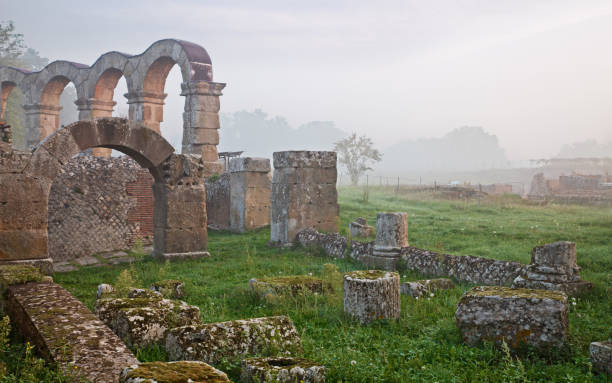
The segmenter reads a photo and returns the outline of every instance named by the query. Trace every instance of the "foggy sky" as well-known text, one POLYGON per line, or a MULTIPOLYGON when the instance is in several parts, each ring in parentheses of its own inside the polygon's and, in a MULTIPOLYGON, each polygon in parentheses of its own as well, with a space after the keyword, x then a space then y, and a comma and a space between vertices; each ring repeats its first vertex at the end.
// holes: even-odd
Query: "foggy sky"
MULTIPOLYGON (((178 38, 202 44, 212 57, 215 81, 228 83, 221 101, 222 113, 261 108, 268 114, 285 116, 294 127, 312 120, 334 121, 339 129, 367 134, 382 148, 402 140, 441 136, 462 125, 482 126, 486 131, 497 135, 510 160, 555 156, 564 144, 591 139, 612 141, 612 1, 539 0, 406 1, 335 1, 332 6, 323 1, 181 1, 174 4, 164 1, 62 1, 0 0, 0 20, 13 20, 29 45, 51 59, 66 59, 91 65, 100 54, 113 50, 139 54, 155 41, 164 38, 178 38)), ((180 72, 175 67, 166 84, 167 102, 162 133, 179 140, 181 128, 180 72)), ((119 112, 125 107, 123 80, 115 94, 119 112)))

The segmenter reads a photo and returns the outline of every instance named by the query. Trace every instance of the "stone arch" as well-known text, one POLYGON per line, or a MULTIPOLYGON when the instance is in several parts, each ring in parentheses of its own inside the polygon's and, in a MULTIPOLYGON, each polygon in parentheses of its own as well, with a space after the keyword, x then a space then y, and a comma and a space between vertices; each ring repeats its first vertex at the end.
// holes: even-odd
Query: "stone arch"
POLYGON ((27 187, 28 193, 17 193, 23 196, 21 200, 10 200, 5 212, 16 215, 25 207, 32 206, 27 223, 20 226, 18 230, 0 231, 0 263, 20 261, 35 261, 48 260, 48 243, 47 222, 49 194, 53 181, 61 171, 61 167, 77 154, 90 148, 101 147, 119 150, 127 154, 150 171, 155 181, 153 189, 155 198, 154 213, 154 255, 160 257, 196 257, 205 255, 207 238, 206 223, 206 196, 204 184, 203 163, 200 156, 175 155, 171 145, 160 135, 140 124, 119 118, 105 118, 78 122, 62 128, 50 135, 37 146, 22 172, 0 174, 0 200, 11 194, 11 187, 18 191, 27 187))
POLYGON ((10 67, 0 67, 0 120, 4 119, 5 115, 6 107, 6 103, 12 91, 15 87, 19 87, 22 83, 24 78, 28 72, 14 68, 10 67))
POLYGON ((213 82, 212 62, 208 53, 202 46, 190 42, 174 39, 166 39, 155 42, 141 54, 133 56, 118 52, 110 52, 101 56, 91 67, 66 61, 54 61, 38 72, 21 71, 6 67, 0 67, 0 82, 12 82, 21 88, 26 99, 26 146, 33 149, 47 134, 57 129, 58 105, 47 104, 43 102, 53 103, 58 90, 67 80, 75 84, 77 92, 77 102, 80 120, 109 116, 108 111, 113 106, 98 102, 95 96, 97 87, 100 95, 100 84, 106 84, 106 89, 110 89, 120 70, 126 78, 128 89, 129 118, 153 129, 159 131, 159 124, 163 117, 164 84, 168 72, 174 65, 178 65, 182 74, 181 95, 185 96, 185 112, 183 116, 183 139, 182 152, 186 154, 200 154, 207 164, 207 174, 219 173, 222 169, 218 163, 217 146, 219 142, 219 97, 226 84, 213 82), (96 108, 101 109, 102 113, 95 113, 96 108), (11 76, 20 78, 13 80, 11 76))

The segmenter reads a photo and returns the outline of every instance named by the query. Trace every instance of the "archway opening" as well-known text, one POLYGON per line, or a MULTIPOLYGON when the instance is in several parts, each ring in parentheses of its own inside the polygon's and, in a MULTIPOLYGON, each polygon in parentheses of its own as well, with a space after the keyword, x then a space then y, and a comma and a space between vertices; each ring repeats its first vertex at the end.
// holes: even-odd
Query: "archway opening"
POLYGON ((3 81, 1 85, 2 92, 0 96, 2 104, 2 118, 11 128, 11 143, 13 149, 22 150, 26 150, 25 129, 24 123, 25 117, 25 112, 23 106, 25 98, 21 90, 14 82, 8 81, 3 81))
POLYGON ((78 120, 78 111, 76 106, 77 94, 76 89, 68 78, 60 75, 52 78, 44 87, 40 98, 40 109, 36 112, 39 117, 39 121, 30 123, 32 125, 39 124, 40 128, 40 141, 54 132, 61 126, 67 125, 78 120))
MULTIPOLYGON (((122 96, 128 93, 127 81, 122 71, 115 68, 108 68, 98 79, 93 94, 93 105, 90 105, 92 118, 109 117, 113 117, 128 118, 129 114, 127 99, 122 96)), ((92 150, 96 156, 110 157, 108 156, 118 157, 124 155, 120 152, 106 148, 96 148, 92 150)))

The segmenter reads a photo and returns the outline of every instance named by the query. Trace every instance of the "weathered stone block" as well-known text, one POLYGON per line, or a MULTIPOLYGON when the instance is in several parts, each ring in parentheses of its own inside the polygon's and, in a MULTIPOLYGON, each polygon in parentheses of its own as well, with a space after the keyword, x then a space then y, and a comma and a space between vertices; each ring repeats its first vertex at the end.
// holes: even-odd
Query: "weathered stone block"
POLYGON ((106 324, 129 346, 144 346, 162 341, 167 330, 174 327, 199 324, 201 321, 199 308, 180 302, 172 301, 158 297, 150 297, 146 298, 130 298, 102 299, 97 301, 95 307, 95 314, 106 324))
POLYGON ((266 352, 273 352, 279 355, 291 356, 298 355, 303 352, 299 335, 291 320, 285 316, 277 316, 197 325, 180 327, 169 330, 165 339, 165 347, 167 355, 170 360, 197 360, 215 364, 224 358, 235 359, 266 352))
POLYGON ((291 167, 296 168, 336 168, 337 156, 336 152, 328 151, 284 151, 273 153, 274 169, 291 167))
POLYGON ((405 295, 409 295, 413 297, 420 297, 432 292, 440 290, 446 290, 455 288, 453 281, 449 279, 443 278, 438 278, 440 279, 422 280, 411 282, 406 282, 401 285, 401 294, 405 295))
POLYGON ((463 295, 457 306, 456 316, 457 324, 466 343, 472 345, 484 340, 500 343, 504 340, 510 348, 517 348, 523 343, 542 348, 562 345, 568 336, 569 326, 569 308, 567 296, 562 292, 543 290, 517 289, 505 287, 475 287, 463 295))
POLYGON ((274 383, 278 382, 285 383, 292 383, 296 382, 303 383, 325 383, 325 367, 309 360, 301 358, 279 357, 270 357, 268 358, 252 358, 243 360, 242 364, 241 381, 247 383, 274 383))
POLYGON ((408 246, 408 226, 407 213, 400 212, 402 213, 377 213, 376 236, 374 247, 374 254, 382 256, 388 253, 399 254, 400 249, 408 246))
POLYGON ((249 281, 249 288, 257 294, 263 297, 278 295, 290 294, 294 296, 308 292, 313 293, 322 294, 332 289, 331 284, 316 277, 302 275, 300 276, 293 276, 255 279, 255 277, 249 281))
POLYGON ((612 375, 612 342, 608 341, 602 342, 592 342, 589 347, 590 355, 594 370, 595 370, 603 374, 612 375))
POLYGON ((361 237, 367 237, 371 236, 374 232, 374 228, 368 225, 366 219, 359 217, 354 221, 349 223, 349 228, 350 236, 354 238, 361 237))
POLYGON ((580 269, 577 264, 576 259, 576 250, 575 243, 562 241, 535 247, 532 252, 531 264, 525 268, 524 272, 514 280, 512 286, 519 288, 526 288, 556 290, 563 291, 570 295, 580 295, 585 293, 592 289, 592 283, 581 280, 579 274, 580 269))
POLYGON ((399 275, 395 272, 390 272, 375 270, 368 270, 366 271, 356 271, 344 275, 343 290, 344 288, 344 311, 363 324, 382 319, 398 319, 401 311, 400 280, 399 275))
POLYGON ((163 280, 155 282, 150 286, 150 290, 152 290, 161 293, 165 298, 174 299, 180 299, 184 298, 185 294, 185 283, 181 281, 177 280, 163 280))
POLYGON ((52 283, 28 283, 9 287, 8 304, 9 314, 16 327, 24 337, 35 345, 37 350, 50 361, 55 362, 70 373, 76 372, 88 381, 117 383, 121 372, 125 367, 139 363, 134 356, 117 336, 80 302, 59 285, 52 283))
POLYGON ((216 383, 231 382, 225 373, 203 362, 193 361, 180 361, 176 362, 150 362, 132 365, 123 370, 120 376, 119 383, 186 383, 190 382, 197 383, 216 383))
POLYGON ((268 158, 246 157, 240 157, 236 158, 231 158, 229 165, 229 172, 260 172, 267 173, 271 171, 270 161, 268 158))

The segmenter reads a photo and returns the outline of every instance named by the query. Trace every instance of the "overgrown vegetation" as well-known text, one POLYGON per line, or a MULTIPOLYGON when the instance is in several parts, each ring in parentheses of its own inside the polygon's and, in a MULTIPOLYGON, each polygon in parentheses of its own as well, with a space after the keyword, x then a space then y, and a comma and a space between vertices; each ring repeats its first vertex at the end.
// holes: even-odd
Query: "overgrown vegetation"
MULTIPOLYGON (((473 255, 528 262, 533 246, 559 240, 576 241, 583 279, 594 281, 595 289, 588 295, 577 299, 571 310, 569 346, 562 353, 540 354, 528 349, 514 356, 489 344, 473 347, 464 346, 453 317, 459 297, 472 286, 460 283, 452 290, 437 292, 434 297, 418 299, 402 296, 402 316, 398 322, 382 322, 364 327, 344 316, 342 298, 342 273, 363 268, 352 261, 331 259, 314 250, 268 248, 269 230, 261 230, 241 235, 223 232, 209 232, 210 258, 163 264, 147 259, 130 266, 102 267, 54 275, 55 280, 92 308, 95 300, 96 286, 101 283, 112 283, 123 273, 144 287, 160 279, 178 279, 186 282, 186 302, 200 307, 204 323, 276 315, 288 315, 294 322, 302 337, 306 357, 326 365, 328 382, 606 382, 605 378, 591 373, 588 351, 589 342, 612 338, 612 246, 610 242, 612 215, 610 209, 570 206, 531 206, 511 196, 482 201, 480 206, 474 201, 465 200, 451 201, 408 194, 371 188, 369 202, 363 203, 360 188, 340 188, 341 230, 346 233, 347 224, 360 215, 373 223, 379 211, 405 211, 409 213, 409 241, 413 246, 462 255, 473 255), (247 285, 250 278, 310 275, 332 282, 332 294, 289 294, 271 304, 251 293, 247 285)), ((144 361, 164 360, 165 354, 161 348, 137 349, 137 356, 144 361)), ((228 360, 216 366, 238 380, 237 364, 228 360)), ((421 279, 425 276, 402 271, 402 281, 421 279)))

